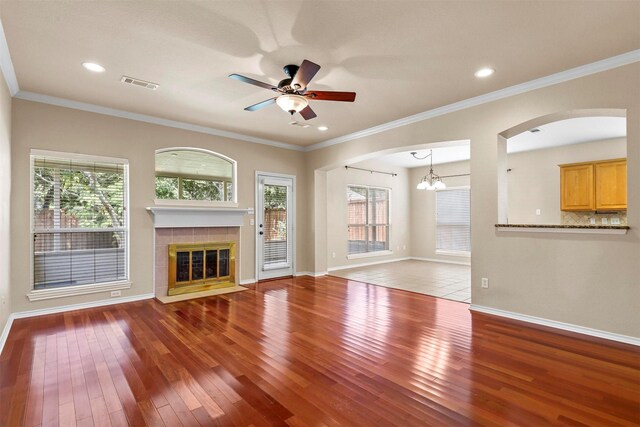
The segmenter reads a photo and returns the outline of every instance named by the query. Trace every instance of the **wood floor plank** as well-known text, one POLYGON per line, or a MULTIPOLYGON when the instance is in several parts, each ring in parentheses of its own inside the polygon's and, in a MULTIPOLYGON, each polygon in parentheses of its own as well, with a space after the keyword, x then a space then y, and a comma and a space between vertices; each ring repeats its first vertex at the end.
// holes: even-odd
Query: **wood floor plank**
POLYGON ((164 305, 152 300, 89 309, 27 319, 16 319, 0 359, 0 426, 76 425, 81 426, 329 426, 529 426, 555 425, 640 426, 640 348, 470 312, 467 304, 333 277, 298 277, 260 283, 243 292, 164 305))

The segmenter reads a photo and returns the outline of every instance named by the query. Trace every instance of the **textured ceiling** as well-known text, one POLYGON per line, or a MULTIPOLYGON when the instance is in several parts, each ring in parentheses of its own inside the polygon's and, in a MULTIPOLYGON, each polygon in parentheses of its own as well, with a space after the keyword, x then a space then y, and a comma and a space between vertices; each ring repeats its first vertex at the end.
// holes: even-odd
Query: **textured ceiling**
POLYGON ((1 1, 0 12, 20 89, 289 143, 308 145, 640 48, 640 1, 628 1, 249 1, 242 0, 198 2, 176 1, 1 1), (238 73, 273 84, 285 77, 280 67, 289 63, 299 64, 305 58, 323 66, 309 89, 358 92, 355 104, 311 101, 317 116, 306 129, 288 125, 292 119, 275 105, 253 113, 242 108, 270 97, 272 92, 227 78, 229 73, 238 73), (119 83, 122 74, 161 84, 157 92, 119 83), (104 74, 92 74, 81 68, 82 61, 96 61, 108 69, 104 74), (496 68, 496 75, 480 81, 472 75, 482 65, 496 68), (318 125, 330 126, 328 132, 318 132, 318 125))

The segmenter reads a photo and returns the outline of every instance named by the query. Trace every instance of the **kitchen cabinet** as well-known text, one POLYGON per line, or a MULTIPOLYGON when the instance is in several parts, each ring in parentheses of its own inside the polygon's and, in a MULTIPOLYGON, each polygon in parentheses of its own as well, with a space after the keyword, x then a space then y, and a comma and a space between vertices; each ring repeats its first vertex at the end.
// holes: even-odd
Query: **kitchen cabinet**
POLYGON ((594 174, 594 164, 577 164, 575 165, 561 165, 560 170, 561 196, 561 210, 566 211, 587 211, 595 209, 594 174))
POLYGON ((609 160, 588 162, 573 164, 560 165, 560 183, 561 211, 613 211, 626 210, 626 159, 609 160))
POLYGON ((623 210, 627 208, 627 178, 626 159, 613 161, 595 163, 595 207, 597 211, 606 210, 623 210))

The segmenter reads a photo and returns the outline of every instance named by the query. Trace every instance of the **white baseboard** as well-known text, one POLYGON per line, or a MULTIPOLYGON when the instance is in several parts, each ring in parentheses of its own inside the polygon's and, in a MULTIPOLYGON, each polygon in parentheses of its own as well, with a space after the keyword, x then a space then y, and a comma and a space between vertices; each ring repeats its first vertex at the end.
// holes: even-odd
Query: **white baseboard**
POLYGON ((256 279, 254 278, 249 278, 251 279, 240 280, 239 283, 241 285, 246 285, 256 283, 256 279))
POLYGON ((446 260, 429 258, 417 257, 411 257, 408 259, 415 260, 433 262, 451 264, 470 266, 472 262, 468 261, 464 261, 446 260))
POLYGON ((488 307, 471 304, 469 310, 493 315, 512 319, 544 326, 586 335, 601 338, 633 345, 640 346, 640 338, 623 335, 571 324, 512 312, 488 307))
POLYGON ((25 318, 58 313, 89 308, 104 306, 122 303, 151 299, 155 297, 154 293, 150 293, 126 297, 116 298, 112 298, 105 300, 68 305, 43 309, 39 309, 13 313, 10 315, 0 338, 0 354, 4 347, 12 324, 15 319, 25 318))
POLYGON ((316 272, 300 271, 302 272, 297 272, 293 275, 296 277, 300 276, 304 276, 319 277, 327 275, 327 273, 326 271, 320 272, 316 272))
POLYGON ((1 335, 0 336, 0 354, 1 354, 7 339, 14 319, 14 315, 10 314, 4 327, 1 335))
POLYGON ((402 257, 404 258, 399 258, 388 260, 382 260, 363 263, 352 264, 341 266, 328 268, 328 272, 336 271, 341 270, 360 267, 369 266, 388 263, 401 261, 413 259, 410 257, 402 257))

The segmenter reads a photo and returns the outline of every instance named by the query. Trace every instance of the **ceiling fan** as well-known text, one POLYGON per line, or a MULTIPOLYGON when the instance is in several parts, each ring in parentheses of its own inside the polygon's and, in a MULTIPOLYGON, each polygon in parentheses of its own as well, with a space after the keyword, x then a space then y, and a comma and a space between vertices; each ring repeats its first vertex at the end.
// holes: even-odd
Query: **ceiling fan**
POLYGON ((320 69, 320 65, 314 63, 305 59, 300 66, 294 65, 287 65, 283 67, 284 72, 290 77, 280 81, 276 87, 270 84, 261 82, 257 80, 237 74, 232 74, 228 77, 250 84, 277 92, 278 96, 263 101, 245 108, 246 111, 255 111, 275 103, 281 108, 292 115, 297 112, 307 121, 316 117, 316 113, 312 110, 309 104, 309 100, 353 102, 356 96, 355 92, 316 91, 308 90, 307 85, 320 69))

